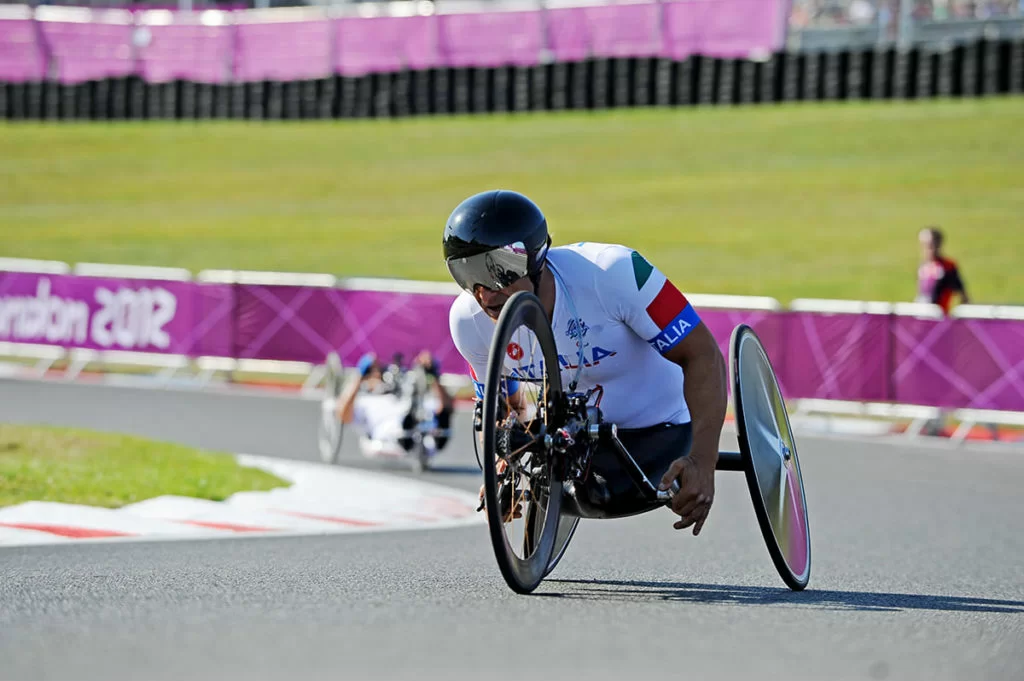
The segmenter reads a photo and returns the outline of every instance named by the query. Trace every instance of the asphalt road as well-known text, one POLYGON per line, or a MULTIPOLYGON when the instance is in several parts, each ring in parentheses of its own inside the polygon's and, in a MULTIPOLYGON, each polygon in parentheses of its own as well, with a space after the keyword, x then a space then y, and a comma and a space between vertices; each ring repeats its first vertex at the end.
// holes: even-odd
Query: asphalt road
MULTIPOLYGON (((0 551, 0 679, 25 679, 408 679, 635 678, 938 679, 1024 680, 1024 451, 979 447, 961 449, 804 437, 799 442, 809 507, 813 552, 812 582, 805 592, 791 593, 779 579, 764 547, 741 474, 719 473, 716 506, 701 538, 674 531, 667 510, 625 520, 583 522, 558 570, 531 597, 511 594, 499 575, 484 526, 449 530, 315 537, 7 548, 0 551)), ((0 421, 57 423, 126 431, 209 447, 298 458, 314 458, 318 403, 292 399, 0 381, 0 421)), ((462 437, 428 478, 471 490, 479 485, 465 418, 459 420, 462 437)), ((347 442, 346 464, 374 465, 359 461, 347 442)), ((736 446, 727 433, 722 446, 736 446)))

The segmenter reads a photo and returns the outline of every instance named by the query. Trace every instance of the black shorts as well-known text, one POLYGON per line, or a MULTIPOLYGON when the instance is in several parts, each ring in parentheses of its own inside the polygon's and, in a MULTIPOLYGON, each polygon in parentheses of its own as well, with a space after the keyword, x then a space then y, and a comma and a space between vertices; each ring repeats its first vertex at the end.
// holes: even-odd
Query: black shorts
MULTIPOLYGON (((434 414, 435 420, 435 425, 438 430, 447 431, 450 429, 451 416, 452 412, 451 409, 441 408, 434 414)), ((406 430, 413 430, 417 425, 415 415, 411 412, 403 417, 402 427, 406 430)), ((436 435, 434 438, 434 446, 437 451, 443 450, 449 440, 448 435, 436 435)), ((414 440, 410 437, 399 438, 399 443, 406 451, 410 451, 414 444, 414 440)))
MULTIPOLYGON (((435 415, 435 424, 438 430, 447 431, 451 428, 451 409, 441 408, 435 415)), ((439 451, 445 447, 449 440, 448 435, 437 435, 435 438, 435 448, 439 451)))
MULTIPOLYGON (((568 485, 563 503, 566 507, 563 512, 593 518, 620 517, 642 513, 662 505, 663 502, 654 501, 635 485, 630 476, 622 466, 613 444, 600 445, 592 457, 590 472, 582 489, 568 485)), ((653 485, 657 487, 673 461, 689 453, 692 442, 692 427, 690 423, 680 424, 664 424, 638 429, 618 429, 619 439, 653 485)))

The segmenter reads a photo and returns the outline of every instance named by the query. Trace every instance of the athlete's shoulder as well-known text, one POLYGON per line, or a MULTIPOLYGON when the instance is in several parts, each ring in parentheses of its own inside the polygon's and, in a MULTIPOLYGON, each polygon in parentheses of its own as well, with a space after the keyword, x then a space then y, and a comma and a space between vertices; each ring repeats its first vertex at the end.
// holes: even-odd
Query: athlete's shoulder
POLYGON ((477 303, 474 297, 467 292, 463 291, 454 300, 449 311, 449 325, 453 336, 457 334, 464 335, 469 329, 474 328, 481 322, 480 317, 485 316, 483 311, 477 303))
POLYGON ((633 248, 619 244, 596 242, 579 242, 574 244, 553 248, 550 252, 556 265, 579 269, 590 269, 596 272, 600 271, 627 270, 631 268, 635 260, 639 255, 633 248))
POLYGON ((634 250, 626 246, 612 243, 584 241, 553 247, 549 252, 557 257, 580 258, 599 265, 613 262, 624 257, 628 258, 634 250))
POLYGON ((465 291, 463 291, 458 294, 450 307, 449 314, 449 320, 453 323, 457 320, 471 319, 477 312, 482 312, 472 295, 465 291))
POLYGON ((456 347, 464 356, 468 352, 478 351, 480 347, 487 348, 487 343, 483 331, 491 322, 473 296, 464 291, 458 295, 451 305, 449 313, 449 327, 451 336, 456 347))
POLYGON ((636 249, 622 244, 583 242, 572 247, 597 270, 608 273, 604 278, 636 280, 637 288, 658 270, 636 249))

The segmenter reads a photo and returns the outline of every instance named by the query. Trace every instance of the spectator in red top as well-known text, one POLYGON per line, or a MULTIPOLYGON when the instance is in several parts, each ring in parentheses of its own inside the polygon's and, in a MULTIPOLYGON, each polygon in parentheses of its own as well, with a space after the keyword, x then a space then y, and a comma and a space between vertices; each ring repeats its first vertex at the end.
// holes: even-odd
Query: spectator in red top
POLYGON ((968 295, 955 261, 943 256, 941 252, 943 234, 938 228, 930 227, 921 230, 919 234, 922 256, 922 263, 918 270, 918 302, 938 304, 945 314, 949 314, 953 295, 958 293, 961 303, 969 303, 968 295))

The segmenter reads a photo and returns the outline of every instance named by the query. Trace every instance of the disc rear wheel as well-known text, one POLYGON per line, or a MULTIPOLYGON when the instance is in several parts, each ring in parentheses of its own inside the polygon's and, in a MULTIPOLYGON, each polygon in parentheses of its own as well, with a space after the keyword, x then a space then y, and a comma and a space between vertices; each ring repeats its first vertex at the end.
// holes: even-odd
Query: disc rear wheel
POLYGON ((560 519, 553 554, 548 566, 545 576, 549 575, 555 568, 564 555, 580 521, 579 517, 567 515, 562 515, 560 519))
POLYGON ((749 490, 766 546, 780 577, 792 590, 803 590, 809 582, 811 566, 811 551, 807 508, 801 468, 786 406, 766 351, 750 326, 740 324, 734 331, 730 343, 730 368, 738 440, 749 490))

